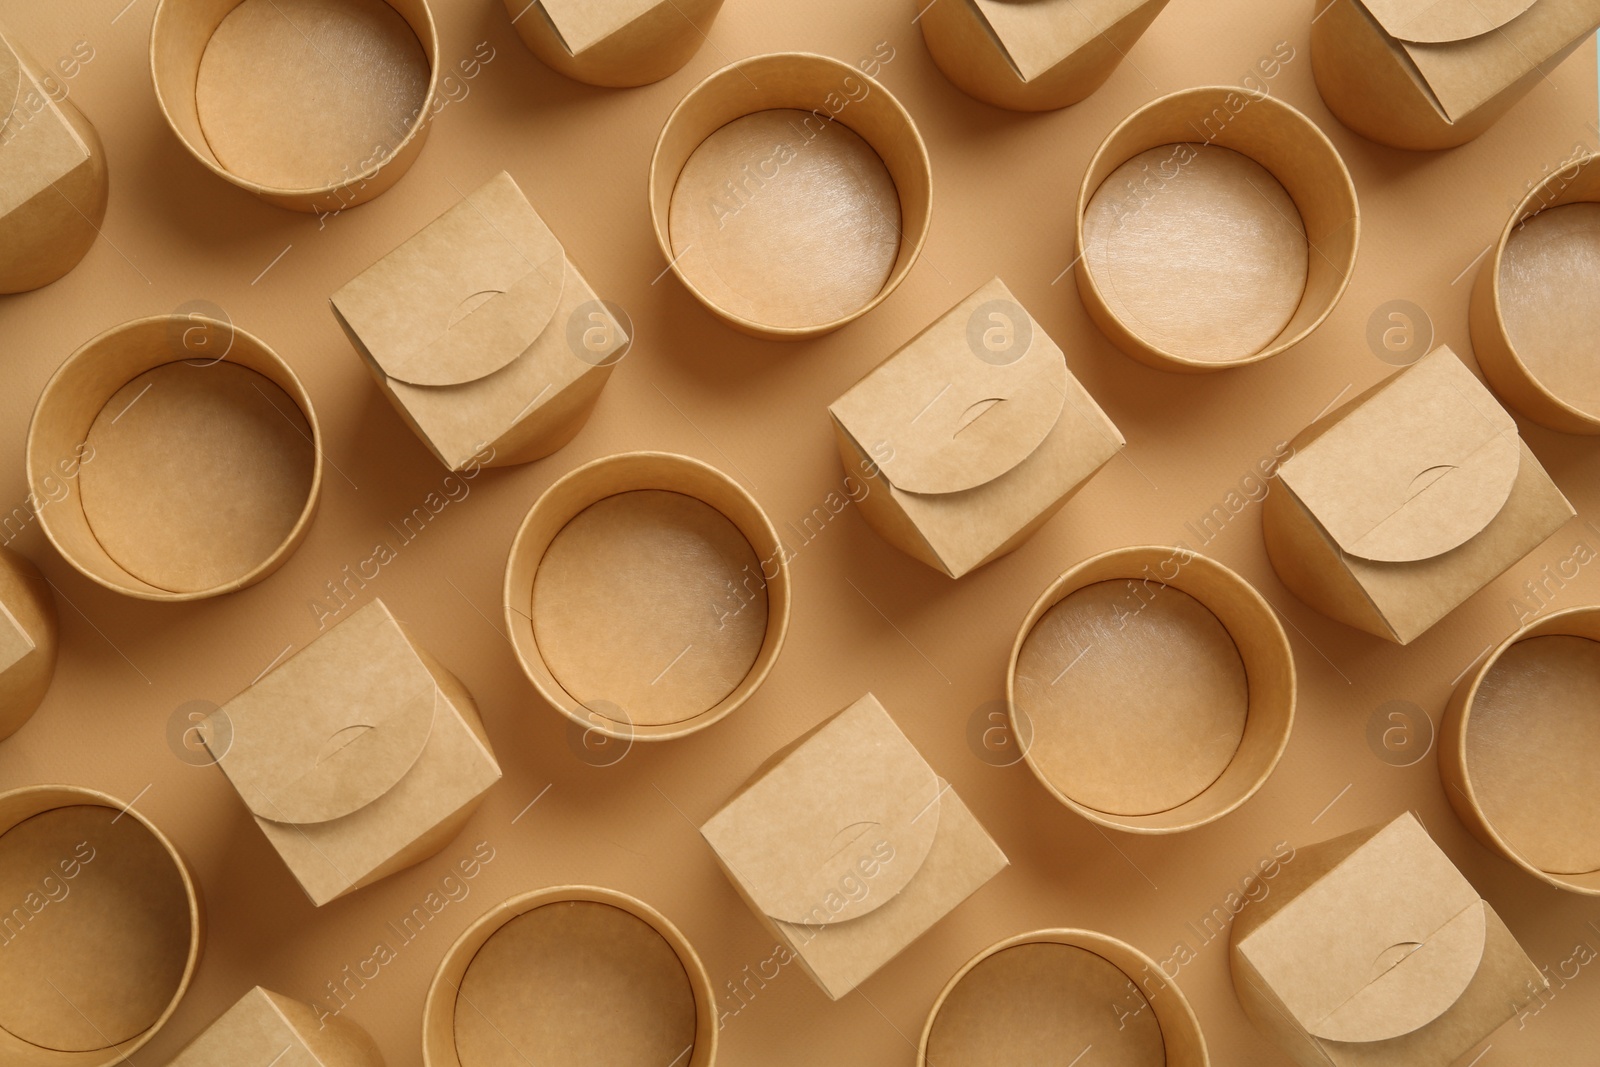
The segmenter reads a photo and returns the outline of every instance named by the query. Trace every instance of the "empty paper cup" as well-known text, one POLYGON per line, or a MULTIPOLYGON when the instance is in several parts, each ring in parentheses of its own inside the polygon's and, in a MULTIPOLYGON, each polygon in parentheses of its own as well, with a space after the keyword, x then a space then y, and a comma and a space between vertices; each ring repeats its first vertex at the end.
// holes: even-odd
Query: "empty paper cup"
POLYGON ((1503 399, 1528 417, 1552 429, 1578 434, 1600 434, 1600 361, 1594 348, 1600 333, 1600 189, 1600 154, 1575 159, 1537 185, 1513 213, 1491 257, 1480 271, 1471 300, 1470 323, 1473 348, 1485 377, 1503 399))
POLYGON ((279 207, 322 214, 364 203, 394 185, 414 161, 425 140, 436 87, 438 38, 427 0, 160 0, 153 18, 151 64, 158 105, 183 146, 211 172, 279 207))
POLYGON ((26 462, 31 490, 43 500, 64 457, 78 457, 76 492, 39 511, 40 527, 71 565, 107 589, 142 599, 176 601, 216 596, 252 585, 275 571, 304 539, 315 514, 322 471, 321 438, 309 396, 290 367, 259 339, 229 324, 197 315, 164 315, 127 322, 98 336, 70 355, 45 386, 29 427, 26 462))
POLYGON ((168 1021, 191 982, 202 946, 202 917, 197 885, 170 841, 133 808, 100 792, 68 786, 36 786, 0 793, 0 899, 9 910, 0 914, 0 1062, 35 1067, 104 1067, 125 1062, 168 1021))
POLYGON ((1256 792, 1274 769, 1288 741, 1294 717, 1296 678, 1291 649, 1273 610, 1245 580, 1219 563, 1182 548, 1143 546, 1118 549, 1086 560, 1057 579, 1036 602, 1021 627, 1011 658, 1006 688, 1013 729, 1036 776, 1064 804, 1099 825, 1135 833, 1171 833, 1202 826, 1231 812, 1256 792))
POLYGON ((1148 956, 1123 941, 1087 930, 1051 929, 1018 935, 1001 941, 975 956, 955 974, 936 1000, 924 1028, 918 1052, 918 1067, 988 1067, 992 1065, 1061 1064, 1098 1062, 1123 1067, 1208 1067, 1210 1060, 1199 1022, 1183 993, 1148 956))
POLYGON ((1600 897, 1600 767, 1594 756, 1600 749, 1600 605, 1560 611, 1523 627, 1504 641, 1458 686, 1446 711, 1440 737, 1439 758, 1446 795, 1463 822, 1480 840, 1538 879, 1564 890, 1600 897))
POLYGON ((633 452, 598 459, 565 475, 540 496, 525 519, 512 545, 504 586, 504 609, 514 649, 525 672, 544 699, 585 729, 618 739, 665 740, 702 730, 739 707, 761 685, 780 652, 791 606, 787 552, 760 505, 725 474, 695 459, 667 453, 633 452))
POLYGON ((1156 100, 1130 115, 1102 143, 1084 176, 1077 208, 1077 285, 1087 312, 1104 334, 1129 356, 1163 370, 1196 373, 1259 362, 1293 347, 1323 322, 1344 292, 1355 264, 1359 224, 1355 187, 1335 147, 1309 119, 1286 103, 1235 86, 1188 89, 1156 100))
POLYGON ((423 1063, 428 1067, 580 1067, 603 1064, 619 1067, 711 1067, 716 1055, 718 1019, 709 979, 696 952, 674 925, 652 908, 627 894, 591 886, 560 886, 524 894, 503 902, 473 923, 448 951, 428 991, 423 1015, 423 1063))
POLYGON ((839 59, 804 53, 779 53, 744 59, 713 74, 686 95, 666 121, 652 159, 650 177, 651 214, 659 246, 680 281, 703 305, 741 331, 768 339, 799 339, 834 331, 876 306, 904 280, 920 252, 929 228, 932 174, 926 148, 908 112, 879 82, 839 59))

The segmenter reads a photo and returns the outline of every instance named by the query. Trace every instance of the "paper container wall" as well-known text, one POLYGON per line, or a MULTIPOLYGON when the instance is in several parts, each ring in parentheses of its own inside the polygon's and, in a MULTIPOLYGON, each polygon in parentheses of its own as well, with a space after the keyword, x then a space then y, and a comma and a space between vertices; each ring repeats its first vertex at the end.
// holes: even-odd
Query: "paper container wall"
POLYGON ((557 886, 512 897, 475 920, 447 952, 428 990, 422 1021, 424 1067, 513 1067, 533 1061, 552 1067, 587 1067, 592 1064, 671 1064, 677 1067, 712 1067, 717 1053, 718 1021, 715 997, 699 955, 674 925, 652 907, 622 892, 591 886, 557 886))
POLYGON ((547 66, 574 80, 602 87, 632 87, 656 82, 680 70, 702 46, 723 0, 627 0, 621 3, 603 3, 592 0, 504 0, 505 7, 525 45, 547 66))
POLYGON ((1600 362, 1594 358, 1595 338, 1600 332, 1600 224, 1600 154, 1577 157, 1534 187, 1510 218, 1491 257, 1480 270, 1471 298, 1470 321, 1473 349, 1485 378, 1504 401, 1530 418, 1555 430, 1579 434, 1600 434, 1600 362))
POLYGON ((791 591, 786 549, 760 505, 727 475, 695 459, 667 453, 639 452, 609 456, 573 470, 546 490, 530 509, 511 547, 504 584, 504 613, 518 661, 540 695, 573 723, 606 737, 647 741, 676 738, 706 728, 737 709, 762 684, 780 652, 788 625, 791 591))
POLYGON ((152 74, 158 104, 179 141, 207 170, 275 205, 302 212, 331 213, 366 202, 390 188, 413 163, 426 138, 438 74, 438 37, 427 0, 359 0, 329 6, 321 0, 160 0, 154 16, 150 46, 152 74))
POLYGON ((1319 92, 1330 110, 1349 128, 1374 141, 1401 149, 1436 150, 1459 146, 1481 135, 1585 40, 1600 22, 1600 3, 1595 0, 1502 0, 1488 5, 1462 0, 1428 4, 1417 0, 1334 0, 1321 8, 1311 24, 1311 63, 1319 92))
POLYGON ((256 1065, 294 1067, 383 1067, 383 1058, 370 1036, 357 1025, 338 1016, 257 986, 244 996, 181 1051, 167 1067, 252 1067, 256 1065))
POLYGON ((0 908, 0 1008, 0 1062, 28 1067, 108 1067, 125 1062, 168 1021, 191 982, 203 946, 202 912, 198 886, 175 847, 145 817, 125 803, 99 792, 70 786, 33 786, 0 794, 0 908))
POLYGON ((1594 755, 1600 739, 1600 607, 1588 606, 1562 611, 1523 627, 1502 642, 1458 685, 1446 710, 1439 739, 1439 762, 1446 795, 1462 821, 1483 843, 1544 883, 1581 894, 1600 897, 1600 775, 1596 775, 1594 755))
POLYGON ((1095 4, 1087 14, 1072 0, 1052 0, 1023 4, 1002 0, 960 0, 947 4, 915 4, 924 42, 937 66, 953 84, 975 98, 996 106, 1023 111, 1041 111, 1066 107, 1088 97, 1107 80, 1166 5, 1167 0, 1117 0, 1095 4))
POLYGON ((946 984, 931 1008, 918 1048, 918 1067, 976 1067, 980 1064, 1017 1064, 1063 1062, 1081 1049, 1092 1049, 1095 1061, 1108 1067, 1210 1067, 1209 1054, 1199 1022, 1185 995, 1147 955, 1123 941, 1085 929, 1047 929, 1006 938, 974 956, 946 984))
POLYGON ((1074 271, 1085 309, 1104 334, 1129 356, 1160 369, 1197 374, 1261 361, 1293 347, 1321 324, 1344 293, 1356 260, 1360 216, 1354 187, 1340 155, 1325 135, 1297 109, 1272 97, 1226 86, 1188 89, 1154 100, 1118 125, 1096 151, 1083 180, 1077 205, 1076 248, 1082 259, 1074 271))
POLYGON ((1032 771, 1056 798, 1096 824, 1128 832, 1155 834, 1186 831, 1221 818, 1253 796, 1276 767, 1293 729, 1297 675, 1287 638, 1273 610, 1243 578, 1214 560, 1180 548, 1141 546, 1119 549, 1090 558, 1059 577, 1037 600, 1019 630, 1008 669, 1007 696, 1013 728, 1032 771))
POLYGON ((667 118, 652 157, 650 176, 651 217, 659 247, 680 281, 708 309, 744 333, 773 340, 801 339, 834 331, 878 305, 906 278, 926 239, 931 213, 931 167, 925 145, 908 112, 879 82, 838 59, 803 53, 780 53, 747 58, 716 72, 690 91, 667 118))
POLYGON ((134 320, 106 331, 71 354, 43 388, 28 431, 26 463, 31 493, 54 502, 37 514, 43 531, 69 563, 95 582, 118 593, 150 600, 191 600, 232 592, 260 581, 275 571, 304 540, 316 511, 323 466, 321 435, 309 396, 292 369, 261 340, 230 324, 200 316, 166 315, 134 320))
POLYGON ((59 627, 54 601, 48 583, 31 561, 10 549, 0 545, 0 741, 9 736, 26 723, 43 700, 53 679, 59 644, 59 627))
POLYGON ((68 273, 87 253, 97 237, 107 206, 109 180, 104 149, 94 127, 65 96, 55 100, 46 84, 50 76, 0 26, 0 293, 17 293, 45 286, 68 273))

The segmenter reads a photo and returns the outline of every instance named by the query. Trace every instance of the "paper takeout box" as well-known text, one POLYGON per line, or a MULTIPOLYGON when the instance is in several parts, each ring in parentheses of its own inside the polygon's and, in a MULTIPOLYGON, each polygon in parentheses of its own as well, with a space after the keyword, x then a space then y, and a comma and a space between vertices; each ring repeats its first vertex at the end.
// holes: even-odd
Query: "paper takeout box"
POLYGON ((1575 513, 1519 435, 1513 419, 1447 347, 1440 347, 1312 425, 1293 440, 1294 454, 1276 468, 1277 485, 1264 502, 1263 522, 1267 552, 1280 578, 1300 599, 1337 620, 1403 645, 1409 643, 1546 539, 1575 513))
POLYGON ((354 1024, 336 1016, 319 1017, 317 1010, 306 1004, 256 986, 176 1055, 169 1067, 367 1067, 383 1067, 383 1057, 369 1035, 354 1024))
POLYGON ((610 87, 640 86, 661 80, 683 67, 702 45, 723 0, 538 0, 503 0, 514 25, 530 50, 545 64, 568 77, 589 84, 610 87))
POLYGON ((44 83, 46 75, 0 26, 0 293, 17 293, 37 288, 61 278, 81 260, 94 242, 105 213, 109 187, 105 153, 94 127, 67 99, 54 100, 44 83))
POLYGON ((874 696, 868 694, 776 754, 701 829, 726 874, 750 907, 833 1000, 844 996, 1005 867, 1007 859, 955 793, 924 760, 874 696))
POLYGON ((929 52, 945 75, 968 95, 1000 107, 1030 111, 1061 108, 1082 100, 1101 86, 1166 5, 1169 0, 958 0, 924 7, 918 19, 929 52))
POLYGON ((1372 827, 1300 849, 1269 897, 1241 912, 1232 927, 1231 960, 1235 988, 1247 1016, 1298 1063, 1311 1067, 1448 1067, 1546 987, 1546 981, 1493 910, 1438 847, 1409 812, 1385 826, 1372 827))
POLYGON ((1088 478, 1125 446, 1121 433, 1069 371, 1061 350, 996 277, 938 319, 829 406, 839 450, 846 471, 878 469, 882 482, 859 501, 865 519, 892 545, 954 579, 1015 549, 1055 514, 1088 478))
POLYGON ((27 722, 46 695, 53 677, 59 642, 58 620, 49 586, 32 562, 10 549, 0 545, 0 741, 9 736, 27 722))
POLYGON ((1345 125, 1368 138, 1394 147, 1423 150, 1453 147, 1476 138, 1536 85, 1546 70, 1562 62, 1600 23, 1600 0, 1332 0, 1311 24, 1313 71, 1324 102, 1345 125))
POLYGON ((434 855, 460 831, 500 772, 472 696, 460 682, 416 643, 380 600, 373 600, 245 690, 207 718, 204 740, 260 827, 315 905, 319 906, 434 855))
POLYGON ((586 422, 628 337, 573 265, 562 246, 507 173, 503 171, 331 296, 334 314, 393 406, 446 467, 460 471, 473 462, 494 466, 529 462, 564 446, 586 422))

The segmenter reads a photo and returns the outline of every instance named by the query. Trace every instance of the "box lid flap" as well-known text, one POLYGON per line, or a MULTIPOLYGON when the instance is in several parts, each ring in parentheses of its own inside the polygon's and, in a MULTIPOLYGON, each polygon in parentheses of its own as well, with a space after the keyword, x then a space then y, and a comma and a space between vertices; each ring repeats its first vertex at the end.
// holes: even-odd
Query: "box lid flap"
POLYGON ((1146 4, 1151 0, 971 0, 1023 81, 1029 81, 1045 73, 1146 4))
POLYGON ((579 54, 647 13, 660 4, 663 0, 542 0, 543 8, 568 49, 574 55, 579 54))
POLYGON ((36 643, 5 603, 0 602, 0 673, 4 673, 36 649, 36 643))
POLYGON ((1461 545, 1484 529, 1505 505, 1518 474, 1522 452, 1515 422, 1448 348, 1438 349, 1402 372, 1279 467, 1279 475, 1346 553, 1369 561, 1408 562, 1434 557, 1461 545))
POLYGON ((4 37, 0 35, 0 131, 3 131, 15 110, 21 89, 22 77, 20 59, 4 37))
POLYGON ((908 492, 934 494, 960 492, 994 480, 1035 452, 1061 418, 1069 378, 1063 354, 996 277, 962 301, 861 380, 829 408, 837 420, 864 448, 881 440, 893 444, 893 456, 879 464, 890 484, 908 492))
POLYGON ((1499 29, 1531 8, 1539 0, 1364 0, 1365 6, 1387 33, 1401 40, 1416 43, 1443 43, 1465 40, 1499 29))
POLYGON ((394 787, 419 759, 445 701, 432 676, 381 601, 372 602, 213 713, 210 719, 225 718, 212 733, 227 740, 218 761, 252 812, 269 822, 313 824, 340 818, 361 809, 394 787))
POLYGON ((784 922, 822 925, 859 918, 895 897, 919 871, 937 836, 940 794, 945 787, 875 698, 868 694, 824 724, 739 794, 703 826, 702 833, 763 913, 784 922), (879 862, 869 877, 859 868, 883 841, 892 846, 892 862, 879 862))
POLYGON ((1456 1003, 1477 974, 1486 947, 1487 913, 1483 901, 1409 812, 1395 820, 1241 941, 1238 949, 1258 971, 1300 1026, 1315 1037, 1344 1042, 1377 1042, 1401 1036, 1430 1023, 1456 1003))
POLYGON ((374 361, 389 376, 414 385, 445 386, 474 381, 510 365, 548 326, 563 293, 565 251, 509 175, 503 171, 335 293, 331 301, 374 361))

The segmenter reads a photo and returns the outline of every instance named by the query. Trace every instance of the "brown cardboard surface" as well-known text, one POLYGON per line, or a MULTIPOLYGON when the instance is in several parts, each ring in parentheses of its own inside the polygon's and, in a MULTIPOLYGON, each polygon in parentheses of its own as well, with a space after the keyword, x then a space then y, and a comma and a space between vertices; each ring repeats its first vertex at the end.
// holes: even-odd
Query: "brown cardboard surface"
POLYGON ((1600 601, 1600 569, 1573 551, 1600 513, 1600 460, 1593 442, 1517 419, 1527 445, 1581 514, 1405 649, 1345 626, 1300 603, 1274 576, 1258 528, 1263 462, 1320 412, 1393 373, 1365 338, 1383 304, 1407 299, 1418 345, 1429 332, 1470 362, 1467 288, 1530 182, 1560 170, 1595 119, 1593 44, 1538 81, 1512 117, 1455 152, 1420 157, 1381 148, 1345 129, 1322 105, 1309 69, 1312 4, 1229 0, 1169 4, 1099 92, 1070 109, 1034 116, 996 111, 956 89, 927 56, 911 4, 729 2, 682 72, 653 87, 611 93, 574 84, 525 51, 508 14, 490 2, 439 5, 441 108, 412 171, 383 198, 326 219, 282 211, 207 172, 172 137, 150 95, 147 44, 154 3, 49 4, 0 0, 0 17, 99 126, 116 177, 103 237, 61 282, 0 304, 0 530, 60 590, 61 666, 39 712, 0 747, 0 783, 87 782, 137 802, 183 850, 207 892, 211 936, 191 990, 136 1063, 159 1067, 257 983, 362 1025, 395 1067, 419 1067, 419 1020, 437 964, 456 936, 496 901, 539 885, 616 885, 670 915, 705 960, 724 1067, 905 1067, 941 986, 976 951, 1020 931, 1067 925, 1106 930, 1177 973, 1218 1064, 1285 1067, 1291 1062, 1243 1014, 1228 977, 1224 931, 1260 861, 1274 861, 1268 905, 1300 865, 1273 855, 1413 810, 1540 965, 1565 985, 1491 1036, 1480 1067, 1580 1061, 1594 1041, 1600 979, 1574 947, 1600 944, 1595 900, 1551 887, 1479 843, 1451 810, 1426 740, 1461 672, 1529 615, 1600 601), (58 470, 33 501, 19 456, 34 400, 64 356, 107 326, 202 298, 272 345, 300 375, 322 427, 326 477, 319 514, 300 547, 268 581, 216 600, 151 605, 109 592, 67 564, 39 528, 76 482, 58 470), (1182 834, 1146 838, 1099 827, 1052 800, 1005 746, 1004 665, 1030 604, 1063 569, 1109 548, 1181 540, 1247 578, 1279 612, 1298 665, 1300 701, 1283 761, 1255 798, 1225 818, 1182 834), (499 607, 508 549, 532 501, 567 472, 614 451, 684 452, 724 470, 760 503, 792 552, 793 610, 782 656, 739 712, 696 736, 617 752, 570 741, 574 728, 520 672, 499 607), (1074 191, 1097 144, 1132 110, 1166 91, 1251 77, 1305 112, 1339 147, 1361 192, 1363 249, 1347 293, 1321 328, 1284 356, 1219 375, 1179 378, 1130 361, 1099 333, 1072 288, 1074 191), (795 47, 866 63, 917 119, 936 171, 938 204, 922 257, 894 295, 840 332, 785 347, 736 334, 666 275, 643 189, 662 121, 697 79, 742 56, 795 47), (472 691, 505 774, 445 853, 314 909, 219 774, 177 739, 198 702, 224 703, 272 664, 379 596, 472 691), (548 461, 465 476, 446 473, 374 385, 327 308, 326 297, 502 170, 510 172, 601 296, 626 308, 637 336, 582 433, 548 461), (919 331, 997 274, 1062 350, 1070 369, 1129 443, 1018 550, 954 583, 884 542, 851 501, 825 408, 919 331), (773 751, 871 690, 1013 863, 846 998, 833 1003, 785 957, 721 872, 696 830, 773 751), (87 38, 96 57, 71 79, 54 64, 87 38), (483 840, 497 856, 470 880, 456 866, 483 840), (1409 724, 1383 705, 1414 704, 1409 724), (1394 732, 1373 749, 1373 721, 1394 732))
POLYGON ((344 619, 323 637, 258 680, 206 720, 205 744, 313 903, 320 905, 434 855, 447 844, 501 774, 470 694, 447 671, 418 648, 380 599, 344 619))
POLYGON ((735 327, 762 338, 796 339, 828 333, 876 307, 902 282, 918 256, 930 225, 932 179, 925 145, 910 115, 885 87, 859 69, 831 57, 802 53, 775 53, 737 61, 703 81, 681 100, 664 125, 650 166, 650 209, 658 242, 672 270, 695 297, 735 327))
POLYGON ((723 0, 623 0, 622 4, 599 0, 503 0, 514 26, 530 50, 551 68, 581 82, 604 87, 633 87, 661 80, 684 66, 707 40, 706 34, 723 0))
POLYGON ((0 741, 16 731, 30 718, 47 693, 55 672, 59 648, 59 625, 54 598, 46 581, 31 561, 11 549, 0 547, 0 741))
POLYGON ((582 52, 631 23, 643 17, 659 4, 660 0, 541 0, 540 5, 544 13, 556 27, 569 51, 575 54, 582 52))
POLYGON ((349 1021, 335 1017, 320 1019, 311 1006, 258 987, 251 990, 183 1050, 168 1067, 235 1067, 239 1065, 278 1067, 383 1067, 383 1060, 370 1036, 349 1021))

